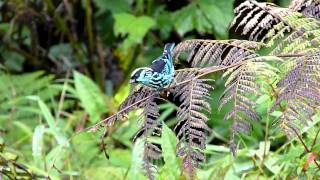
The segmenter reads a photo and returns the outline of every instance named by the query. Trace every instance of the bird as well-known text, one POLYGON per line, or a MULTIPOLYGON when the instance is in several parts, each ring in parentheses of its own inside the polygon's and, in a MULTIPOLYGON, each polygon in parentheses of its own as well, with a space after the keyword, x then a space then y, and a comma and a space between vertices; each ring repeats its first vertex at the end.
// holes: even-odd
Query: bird
POLYGON ((173 81, 174 77, 174 68, 173 61, 172 52, 175 46, 175 43, 166 43, 164 49, 163 54, 152 62, 152 64, 148 67, 143 67, 135 69, 131 74, 130 83, 137 83, 153 88, 157 90, 160 90, 169 85, 173 81))

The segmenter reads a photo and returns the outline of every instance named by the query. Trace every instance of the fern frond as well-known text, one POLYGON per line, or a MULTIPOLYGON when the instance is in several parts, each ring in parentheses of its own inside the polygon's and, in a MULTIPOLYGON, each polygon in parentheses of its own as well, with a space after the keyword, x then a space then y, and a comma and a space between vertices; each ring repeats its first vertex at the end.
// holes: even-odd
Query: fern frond
POLYGON ((309 48, 317 47, 320 42, 319 36, 320 32, 319 28, 320 26, 320 22, 314 18, 307 18, 303 15, 291 9, 277 7, 268 3, 260 3, 253 1, 246 1, 240 5, 236 10, 237 15, 233 23, 238 25, 237 28, 242 27, 241 24, 245 25, 244 26, 241 34, 248 35, 250 31, 251 33, 248 40, 258 40, 260 37, 264 43, 269 47, 272 47, 273 49, 270 55, 276 55, 288 53, 297 53, 309 48), (240 20, 237 18, 245 16, 240 23, 236 23, 240 20), (243 14, 248 11, 251 12, 256 12, 256 14, 252 13, 243 14), (242 10, 245 9, 245 12, 242 10))
POLYGON ((134 110, 141 108, 143 108, 148 100, 154 97, 159 93, 146 87, 143 87, 138 90, 134 91, 132 91, 120 106, 120 107, 119 111, 115 114, 101 121, 90 127, 86 128, 86 130, 93 132, 97 131, 101 128, 106 128, 114 124, 115 121, 123 119, 128 115, 128 113, 134 110))
POLYGON ((187 62, 191 63, 191 67, 205 67, 217 65, 222 65, 227 66, 240 61, 246 59, 257 57, 255 50, 259 49, 262 44, 257 42, 248 41, 242 40, 200 40, 194 39, 196 40, 189 40, 179 43, 175 49, 173 54, 175 58, 179 61, 179 57, 183 54, 187 54, 187 62))
MULTIPOLYGON (((313 48, 317 48, 320 41, 319 37, 320 33, 320 23, 318 20, 311 18, 306 18, 301 15, 302 14, 293 13, 293 14, 285 18, 289 24, 293 27, 294 27, 294 31, 293 31, 278 43, 271 53, 272 54, 274 55, 282 53, 295 53, 302 52, 308 49, 313 48)), ((269 43, 268 41, 268 46, 273 46, 275 40, 279 39, 279 37, 273 37, 269 43)))
POLYGON ((287 74, 277 85, 280 90, 280 93, 277 98, 271 111, 274 111, 276 107, 280 106, 282 114, 279 120, 280 122, 280 126, 286 133, 290 138, 296 134, 292 131, 298 131, 300 130, 296 127, 300 124, 306 124, 307 120, 311 120, 311 118, 315 113, 316 110, 319 109, 320 103, 320 72, 319 74, 320 66, 320 56, 319 52, 314 54, 308 54, 305 56, 293 59, 289 59, 288 61, 297 61, 296 64, 287 74), (285 102, 284 106, 280 103, 284 101, 285 102))
POLYGON ((162 150, 156 145, 149 141, 150 136, 160 136, 161 134, 161 122, 158 121, 159 115, 160 117, 159 111, 159 107, 154 100, 155 100, 155 96, 152 97, 145 102, 143 113, 142 113, 144 117, 144 122, 140 130, 137 134, 141 134, 139 132, 143 132, 143 138, 145 138, 144 151, 143 159, 144 163, 143 166, 149 179, 154 179, 154 175, 157 170, 157 167, 151 162, 154 160, 159 160, 161 157, 162 150))
POLYGON ((176 79, 179 81, 187 79, 192 80, 187 83, 183 85, 179 86, 171 91, 176 99, 178 97, 181 103, 177 112, 177 116, 178 122, 175 128, 176 129, 180 128, 177 136, 179 140, 177 147, 177 155, 183 157, 183 165, 184 169, 189 175, 192 179, 194 170, 199 166, 199 163, 204 161, 205 157, 203 151, 205 148, 206 135, 206 131, 210 131, 210 129, 207 125, 206 122, 208 119, 203 111, 211 112, 210 104, 206 101, 210 98, 210 89, 212 89, 212 86, 208 84, 209 79, 196 79, 197 72, 181 72, 176 75, 176 79))
POLYGON ((233 27, 235 27, 235 31, 242 28, 241 33, 243 35, 248 35, 250 40, 256 41, 264 35, 270 29, 275 25, 283 21, 282 18, 293 12, 291 9, 277 7, 273 4, 269 3, 259 3, 255 1, 247 0, 238 6, 235 10, 236 17, 234 19, 231 25, 233 27))
POLYGON ((31 73, 26 73, 22 75, 13 75, 6 72, 0 70, 0 80, 1 84, 0 89, 0 122, 5 122, 9 119, 14 119, 22 121, 33 119, 36 120, 38 115, 39 115, 36 107, 39 105, 33 103, 25 97, 31 95, 38 96, 51 107, 55 106, 57 104, 52 103, 52 99, 58 96, 60 92, 60 85, 53 82, 55 76, 49 75, 44 76, 44 72, 40 71, 35 72, 31 73), (15 111, 18 109, 20 111, 15 111))
POLYGON ((315 18, 320 19, 320 2, 317 0, 292 0, 289 6, 289 8, 295 10, 293 11, 301 12, 304 16, 308 17, 312 17, 315 18))
POLYGON ((220 99, 219 111, 226 104, 231 101, 233 101, 233 105, 231 110, 225 115, 224 120, 233 119, 234 122, 231 128, 232 129, 231 150, 235 155, 234 143, 234 134, 238 132, 247 132, 251 129, 250 120, 258 121, 260 118, 259 114, 254 110, 256 103, 253 98, 260 95, 259 89, 260 89, 256 81, 260 78, 269 78, 275 76, 276 69, 271 66, 265 62, 260 62, 254 59, 248 60, 241 66, 236 68, 230 69, 224 73, 223 77, 228 76, 228 78, 225 84, 225 89, 220 99))

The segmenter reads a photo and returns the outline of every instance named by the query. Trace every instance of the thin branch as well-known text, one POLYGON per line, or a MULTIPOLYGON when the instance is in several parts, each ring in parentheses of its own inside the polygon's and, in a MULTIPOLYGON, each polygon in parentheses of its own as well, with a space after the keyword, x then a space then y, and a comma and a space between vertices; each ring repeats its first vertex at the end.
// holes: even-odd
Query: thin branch
POLYGON ((121 110, 115 114, 106 118, 103 120, 97 123, 96 124, 86 128, 79 132, 79 133, 85 131, 95 131, 96 128, 103 123, 104 123, 117 116, 123 112, 124 112, 129 109, 137 105, 138 104, 147 100, 153 96, 155 95, 153 94, 151 94, 144 98, 140 100, 139 100, 125 108, 121 110))
POLYGON ((318 130, 312 144, 311 149, 312 150, 316 143, 320 130, 319 126, 318 129, 318 130))
MULTIPOLYGON (((305 143, 300 135, 296 130, 296 129, 290 127, 297 136, 299 140, 305 149, 306 152, 308 153, 312 152, 310 150, 305 143)), ((318 168, 319 170, 320 168, 320 166, 316 160, 315 158, 314 160, 313 160, 316 165, 318 168)))

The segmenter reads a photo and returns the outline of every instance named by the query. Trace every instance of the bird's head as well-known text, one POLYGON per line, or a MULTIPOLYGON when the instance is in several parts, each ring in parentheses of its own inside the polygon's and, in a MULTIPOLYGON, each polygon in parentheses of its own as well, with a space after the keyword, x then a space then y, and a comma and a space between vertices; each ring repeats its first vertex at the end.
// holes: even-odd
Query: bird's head
POLYGON ((131 83, 138 83, 147 84, 149 80, 150 76, 152 73, 152 69, 150 68, 139 68, 135 70, 134 70, 131 75, 130 82, 131 83))

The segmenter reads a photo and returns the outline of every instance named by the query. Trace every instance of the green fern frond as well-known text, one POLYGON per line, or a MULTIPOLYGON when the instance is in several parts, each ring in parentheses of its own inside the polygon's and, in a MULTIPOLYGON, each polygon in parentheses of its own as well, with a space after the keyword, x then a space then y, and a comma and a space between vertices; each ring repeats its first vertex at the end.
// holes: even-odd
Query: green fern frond
POLYGON ((38 105, 30 101, 25 97, 31 95, 38 96, 45 102, 47 102, 50 107, 55 106, 55 104, 51 102, 52 98, 57 96, 61 90, 53 82, 54 77, 50 75, 44 76, 44 73, 42 72, 27 73, 23 75, 11 75, 4 72, 0 71, 0 80, 1 84, 0 89, 0 120, 6 120, 12 118, 19 120, 34 119, 34 116, 42 113, 37 109, 38 105), (15 112, 17 108, 19 111, 15 112))

